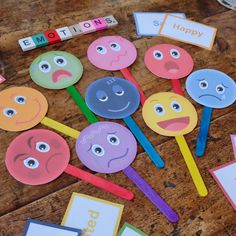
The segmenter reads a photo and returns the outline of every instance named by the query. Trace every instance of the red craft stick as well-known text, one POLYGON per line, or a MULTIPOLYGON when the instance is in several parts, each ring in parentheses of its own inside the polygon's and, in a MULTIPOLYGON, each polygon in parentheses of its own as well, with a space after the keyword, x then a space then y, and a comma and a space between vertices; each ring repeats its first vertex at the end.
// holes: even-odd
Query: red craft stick
POLYGON ((129 81, 135 85, 138 90, 139 91, 141 104, 143 105, 146 99, 146 97, 143 92, 139 85, 131 73, 128 68, 124 68, 120 70, 124 77, 129 81))
POLYGON ((172 87, 173 91, 178 94, 182 96, 183 96, 183 92, 180 81, 179 79, 171 79, 172 87))
POLYGON ((82 180, 91 184, 95 186, 113 194, 117 196, 127 200, 131 200, 134 198, 134 194, 130 191, 122 187, 111 182, 100 177, 82 170, 76 167, 69 164, 65 170, 66 173, 71 175, 82 180))

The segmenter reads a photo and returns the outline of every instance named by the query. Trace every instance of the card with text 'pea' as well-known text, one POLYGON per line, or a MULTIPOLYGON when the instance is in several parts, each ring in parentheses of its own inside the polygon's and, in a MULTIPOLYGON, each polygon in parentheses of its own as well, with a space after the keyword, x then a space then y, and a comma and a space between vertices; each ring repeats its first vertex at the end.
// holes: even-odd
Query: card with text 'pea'
POLYGON ((142 231, 127 223, 125 223, 120 230, 117 236, 149 236, 143 232, 142 231))
POLYGON ((164 19, 162 24, 160 28, 159 34, 162 36, 180 41, 198 46, 206 49, 211 50, 213 46, 216 34, 217 29, 213 27, 207 26, 207 25, 192 21, 178 17, 173 15, 167 14, 164 19))
POLYGON ((123 205, 118 204, 107 201, 86 195, 83 194, 73 193, 63 219, 62 224, 69 227, 78 228, 83 230, 83 236, 116 236, 121 217, 123 210, 123 205))

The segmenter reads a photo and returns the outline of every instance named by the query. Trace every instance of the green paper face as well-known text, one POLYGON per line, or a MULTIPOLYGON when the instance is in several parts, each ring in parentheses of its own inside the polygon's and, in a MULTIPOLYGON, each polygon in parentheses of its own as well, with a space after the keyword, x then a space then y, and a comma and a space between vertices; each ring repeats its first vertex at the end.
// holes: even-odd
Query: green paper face
POLYGON ((79 59, 73 55, 69 53, 62 51, 50 51, 39 56, 33 61, 30 67, 30 75, 32 80, 37 84, 42 87, 50 89, 62 89, 70 86, 78 82, 82 75, 83 71, 83 67, 79 59))

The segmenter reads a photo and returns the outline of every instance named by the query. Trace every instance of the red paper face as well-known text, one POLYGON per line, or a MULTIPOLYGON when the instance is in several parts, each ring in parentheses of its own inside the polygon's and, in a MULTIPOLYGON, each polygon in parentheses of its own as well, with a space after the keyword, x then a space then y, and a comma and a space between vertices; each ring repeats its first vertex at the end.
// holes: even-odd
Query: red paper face
POLYGON ((146 67, 154 74, 159 77, 167 79, 178 79, 182 78, 186 76, 192 71, 193 67, 193 62, 192 58, 188 52, 181 48, 177 46, 169 44, 159 44, 161 45, 156 45, 152 47, 146 52, 144 60, 145 62, 146 67))
POLYGON ((47 183, 55 179, 63 173, 67 166, 69 162, 70 156, 70 151, 68 146, 66 142, 62 137, 52 131, 41 129, 31 130, 23 133, 18 136, 12 141, 7 150, 5 162, 8 170, 13 177, 17 180, 25 184, 32 185, 38 185, 47 183))

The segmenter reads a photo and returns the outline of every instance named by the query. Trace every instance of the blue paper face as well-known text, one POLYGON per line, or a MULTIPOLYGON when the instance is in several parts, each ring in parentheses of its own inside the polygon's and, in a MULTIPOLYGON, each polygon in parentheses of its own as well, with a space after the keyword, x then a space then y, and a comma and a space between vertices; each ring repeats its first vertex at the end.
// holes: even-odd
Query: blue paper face
POLYGON ((235 102, 236 96, 236 85, 233 79, 224 73, 220 71, 211 69, 202 69, 194 72, 189 75, 186 81, 186 89, 188 93, 197 103, 213 108, 223 108, 228 106, 235 102))
POLYGON ((85 96, 85 100, 89 108, 96 114, 102 117, 112 119, 121 119, 129 116, 136 111, 139 105, 140 101, 140 96, 138 91, 134 85, 128 81, 124 79, 115 77, 104 77, 92 83, 87 89, 85 96))

